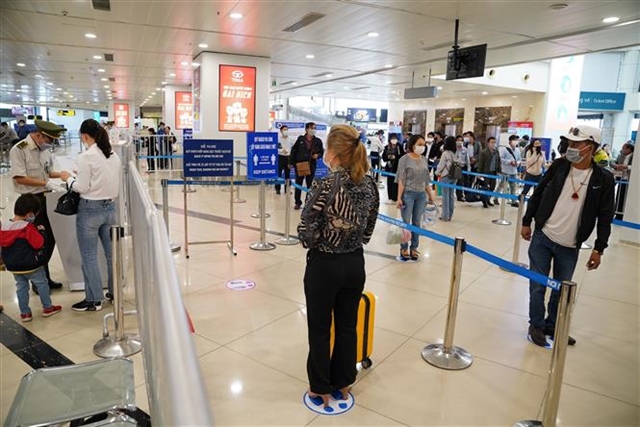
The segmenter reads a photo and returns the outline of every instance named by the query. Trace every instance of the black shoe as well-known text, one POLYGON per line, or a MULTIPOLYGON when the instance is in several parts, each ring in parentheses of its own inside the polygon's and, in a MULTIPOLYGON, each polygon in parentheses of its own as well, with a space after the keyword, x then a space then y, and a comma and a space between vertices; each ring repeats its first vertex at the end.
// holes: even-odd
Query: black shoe
POLYGON ((281 193, 281 192, 277 190, 276 193, 278 195, 282 194, 281 193))
POLYGON ((59 289, 63 287, 62 283, 53 281, 54 280, 50 280, 48 283, 50 289, 59 289))
MULTIPOLYGON (((545 328, 544 330, 544 334, 549 336, 553 339, 555 336, 555 330, 550 328, 545 328)), ((571 346, 575 345, 576 344, 576 340, 573 337, 569 336, 568 337, 568 345, 571 346)))
POLYGON ((105 297, 109 302, 112 302, 113 300, 113 294, 110 292, 106 292, 105 297))
POLYGON ((493 206, 495 205, 490 201, 489 202, 488 200, 487 205, 492 207, 493 206))
POLYGON ((543 330, 532 325, 530 325, 528 331, 529 339, 536 345, 547 348, 548 344, 545 336, 545 332, 543 330))
POLYGON ((72 305, 72 310, 80 312, 87 311, 99 311, 102 309, 102 305, 101 301, 95 302, 89 302, 85 299, 78 303, 72 305))
POLYGON ((514 207, 519 207, 519 202, 515 202, 511 203, 511 206, 514 207))

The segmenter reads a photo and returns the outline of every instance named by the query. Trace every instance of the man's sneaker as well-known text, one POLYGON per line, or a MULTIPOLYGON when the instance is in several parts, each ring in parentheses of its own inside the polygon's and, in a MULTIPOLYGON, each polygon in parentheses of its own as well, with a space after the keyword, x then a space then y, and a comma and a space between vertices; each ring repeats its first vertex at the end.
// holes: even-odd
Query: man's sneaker
MULTIPOLYGON (((551 336, 552 340, 555 336, 555 330, 550 328, 545 328, 544 331, 545 335, 551 336)), ((576 344, 576 340, 573 337, 569 336, 568 337, 568 345, 571 346, 575 345, 576 344)))
POLYGON ((33 317, 31 313, 27 313, 29 314, 20 314, 21 321, 24 322, 29 322, 31 321, 33 317))
POLYGON ((105 297, 109 302, 113 302, 113 294, 110 292, 106 292, 105 297))
POLYGON ((52 305, 51 307, 47 308, 43 308, 42 315, 44 317, 49 317, 58 313, 63 309, 60 305, 52 305))
POLYGON ((52 280, 48 282, 48 284, 50 289, 61 289, 63 285, 61 284, 63 283, 52 281, 52 280))
POLYGON ((295 204, 294 209, 295 210, 299 210, 301 209, 301 205, 297 204, 295 204))
POLYGON ((548 345, 545 335, 544 331, 543 330, 532 325, 530 325, 529 328, 528 332, 530 340, 535 344, 542 347, 547 347, 548 345))
POLYGON ((86 299, 78 303, 72 305, 72 310, 81 312, 88 311, 99 311, 102 309, 102 305, 100 301, 98 302, 88 302, 86 299))

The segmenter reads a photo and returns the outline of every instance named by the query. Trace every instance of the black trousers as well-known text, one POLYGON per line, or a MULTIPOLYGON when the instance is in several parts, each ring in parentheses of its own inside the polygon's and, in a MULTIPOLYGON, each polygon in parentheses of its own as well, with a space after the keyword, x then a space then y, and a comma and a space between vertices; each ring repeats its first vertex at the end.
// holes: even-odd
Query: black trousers
POLYGON ((307 362, 307 370, 311 392, 319 394, 326 394, 354 383, 357 375, 356 365, 357 341, 356 329, 358 308, 366 277, 363 250, 359 248, 357 251, 345 254, 331 254, 310 250, 307 255, 307 262, 304 280, 304 286, 307 308, 309 352, 307 362), (333 311, 335 326, 335 335, 333 353, 330 353, 330 330, 333 311))
MULTIPOLYGON (((303 182, 306 182, 306 187, 309 188, 311 187, 315 174, 315 170, 311 170, 311 175, 305 176, 298 176, 296 172, 295 183, 300 186, 302 186, 303 182)), ((294 192, 294 196, 295 204, 299 206, 302 205, 301 196, 301 189, 296 188, 294 192)))
MULTIPOLYGON (((289 156, 285 156, 279 155, 278 158, 278 177, 285 179, 290 179, 289 156)), ((280 192, 281 188, 281 184, 276 184, 275 187, 276 192, 280 192)), ((285 187, 285 191, 287 190, 285 187)))
POLYGON ((397 201, 398 189, 398 185, 395 181, 395 177, 391 176, 387 176, 387 189, 388 199, 393 201, 397 201))
POLYGON ((35 218, 34 225, 38 226, 41 225, 44 227, 43 233, 45 241, 44 246, 44 253, 46 261, 44 268, 48 282, 52 282, 50 275, 48 264, 52 256, 55 246, 55 239, 49 220, 47 212, 45 193, 34 194, 38 199, 40 207, 39 211, 35 218))
MULTIPOLYGON (((149 138, 149 140, 147 150, 147 155, 150 156, 156 156, 156 138, 149 138)), ((148 171, 155 171, 156 159, 147 159, 148 171)))
MULTIPOLYGON (((374 169, 379 169, 380 167, 380 154, 377 152, 371 152, 370 154, 370 158, 371 168, 374 169)), ((372 176, 377 183, 379 178, 379 173, 377 172, 372 171, 372 176)))

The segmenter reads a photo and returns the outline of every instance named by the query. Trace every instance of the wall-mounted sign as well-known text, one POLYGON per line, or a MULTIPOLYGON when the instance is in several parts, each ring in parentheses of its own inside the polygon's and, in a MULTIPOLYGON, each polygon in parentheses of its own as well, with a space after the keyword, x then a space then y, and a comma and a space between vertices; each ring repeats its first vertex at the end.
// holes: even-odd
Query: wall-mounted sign
POLYGON ((118 128, 124 128, 128 129, 130 121, 129 110, 129 105, 125 103, 114 103, 114 107, 115 127, 118 128))
POLYGON ((200 76, 200 67, 194 68, 193 77, 193 84, 192 88, 193 92, 193 130, 197 132, 201 132, 201 119, 200 96, 200 85, 201 81, 200 76))
POLYGON ((577 107, 581 110, 615 111, 619 111, 624 109, 626 94, 624 93, 608 92, 580 92, 579 106, 577 107))
POLYGON ((253 132, 255 129, 255 101, 256 67, 250 67, 227 65, 219 65, 219 131, 253 132))
POLYGON ((348 108, 346 114, 346 118, 348 121, 363 122, 377 122, 377 109, 361 108, 348 108))
POLYGON ((526 135, 527 135, 531 138, 533 134, 533 122, 526 122, 508 121, 508 133, 517 135, 521 138, 526 135))
POLYGON ((75 116, 76 114, 75 110, 58 110, 57 112, 57 116, 75 116))
POLYGON ((191 92, 177 91, 175 94, 175 125, 176 129, 193 128, 193 100, 191 92))

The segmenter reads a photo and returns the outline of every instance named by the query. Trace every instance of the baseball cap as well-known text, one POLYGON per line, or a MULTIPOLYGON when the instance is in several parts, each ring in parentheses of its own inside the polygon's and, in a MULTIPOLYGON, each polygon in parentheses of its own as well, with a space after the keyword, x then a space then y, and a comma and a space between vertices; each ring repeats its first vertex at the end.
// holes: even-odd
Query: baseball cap
POLYGON ((38 131, 54 139, 59 138, 61 134, 67 131, 67 129, 63 127, 59 126, 54 123, 47 121, 36 119, 34 123, 38 131))
POLYGON ((570 129, 567 133, 561 136, 568 140, 573 141, 589 141, 593 142, 598 145, 600 144, 601 140, 601 133, 599 129, 589 126, 576 125, 570 129))

